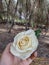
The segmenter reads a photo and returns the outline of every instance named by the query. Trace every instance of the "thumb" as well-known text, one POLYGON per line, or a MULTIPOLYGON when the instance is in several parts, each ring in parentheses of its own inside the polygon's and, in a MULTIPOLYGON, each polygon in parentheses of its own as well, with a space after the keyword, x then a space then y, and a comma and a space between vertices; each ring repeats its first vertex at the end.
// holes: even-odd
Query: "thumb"
POLYGON ((9 43, 6 47, 3 53, 11 51, 10 50, 11 43, 9 43))

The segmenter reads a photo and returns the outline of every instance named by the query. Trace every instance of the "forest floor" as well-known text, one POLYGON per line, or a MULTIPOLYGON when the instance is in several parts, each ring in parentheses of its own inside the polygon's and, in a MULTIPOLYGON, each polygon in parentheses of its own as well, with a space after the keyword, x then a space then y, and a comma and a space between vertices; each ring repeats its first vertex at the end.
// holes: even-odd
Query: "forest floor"
MULTIPOLYGON (((0 24, 0 53, 2 53, 3 52, 5 48, 8 43, 13 42, 15 35, 20 32, 26 29, 24 28, 26 27, 15 25, 14 25, 11 31, 11 33, 8 33, 8 31, 10 27, 10 25, 4 24, 0 24)), ((42 37, 42 35, 40 36, 38 40, 39 40, 39 45, 37 50, 38 54, 38 58, 34 61, 33 61, 32 65, 49 65, 49 63, 49 30, 47 34, 48 36, 48 37, 42 37), (45 58, 46 58, 46 59, 45 60, 45 58)))

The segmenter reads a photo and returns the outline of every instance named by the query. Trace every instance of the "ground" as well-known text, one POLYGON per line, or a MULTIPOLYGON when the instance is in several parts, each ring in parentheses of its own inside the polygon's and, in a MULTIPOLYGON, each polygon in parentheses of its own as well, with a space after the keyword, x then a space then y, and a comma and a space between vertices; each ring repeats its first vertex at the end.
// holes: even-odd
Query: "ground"
MULTIPOLYGON (((2 53, 3 52, 5 48, 8 43, 13 42, 15 35, 20 32, 26 29, 24 28, 26 27, 14 25, 13 30, 12 28, 11 33, 8 33, 8 31, 10 27, 10 25, 4 24, 0 24, 0 53, 2 53)), ((38 54, 38 58, 33 62, 33 65, 48 65, 49 64, 48 60, 49 61, 48 57, 49 59, 49 37, 41 37, 43 36, 39 37, 38 41, 39 39, 39 45, 37 50, 38 54), (48 45, 47 43, 48 41, 48 45), (45 43, 45 41, 46 41, 46 42, 45 43), (40 60, 40 58, 41 58, 41 59, 40 60), (45 58, 46 58, 46 59, 45 60, 45 58)))

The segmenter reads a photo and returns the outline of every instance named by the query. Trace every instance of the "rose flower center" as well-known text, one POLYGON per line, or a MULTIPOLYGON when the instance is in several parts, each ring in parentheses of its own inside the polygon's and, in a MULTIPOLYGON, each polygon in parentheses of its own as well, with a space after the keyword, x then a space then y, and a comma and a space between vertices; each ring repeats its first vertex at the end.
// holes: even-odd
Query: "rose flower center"
POLYGON ((18 45, 19 49, 23 50, 27 48, 28 48, 29 41, 29 37, 27 36, 23 37, 20 41, 19 39, 18 45))

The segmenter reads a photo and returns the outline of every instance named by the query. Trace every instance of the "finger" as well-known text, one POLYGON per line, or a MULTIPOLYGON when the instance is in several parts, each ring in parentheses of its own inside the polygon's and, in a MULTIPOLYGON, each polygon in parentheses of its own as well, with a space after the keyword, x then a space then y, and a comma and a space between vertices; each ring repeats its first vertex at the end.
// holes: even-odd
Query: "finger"
POLYGON ((32 63, 32 59, 30 58, 27 59, 28 65, 32 63))
POLYGON ((11 44, 9 43, 2 54, 2 56, 3 58, 5 54, 6 57, 6 53, 8 56, 10 47, 11 44))
POLYGON ((33 59, 27 58, 29 59, 21 60, 23 61, 19 64, 22 65, 27 65, 31 64, 32 60, 33 59))
POLYGON ((37 52, 33 52, 35 53, 31 55, 30 58, 27 59, 28 64, 31 64, 33 60, 37 57, 37 52))
POLYGON ((6 47, 3 53, 5 52, 9 52, 10 50, 11 43, 9 43, 6 47))
POLYGON ((33 60, 37 57, 37 52, 35 52, 29 57, 33 60))
POLYGON ((36 53, 35 51, 34 56, 37 57, 37 52, 36 53))
POLYGON ((14 65, 18 64, 17 65, 21 62, 21 59, 16 56, 14 56, 14 65))

